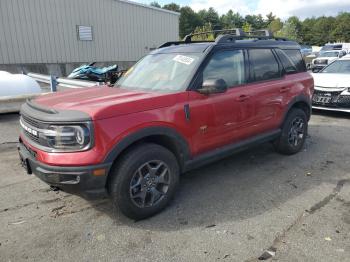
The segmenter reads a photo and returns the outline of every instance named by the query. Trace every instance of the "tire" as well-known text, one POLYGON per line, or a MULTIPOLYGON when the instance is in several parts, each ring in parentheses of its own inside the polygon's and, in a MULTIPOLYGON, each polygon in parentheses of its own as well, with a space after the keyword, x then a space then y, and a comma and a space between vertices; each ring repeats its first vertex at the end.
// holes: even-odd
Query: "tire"
POLYGON ((113 202, 117 208, 119 208, 124 215, 132 219, 139 220, 149 217, 159 212, 165 208, 174 195, 179 183, 179 166, 176 158, 173 153, 163 147, 156 144, 141 144, 126 152, 111 171, 112 178, 109 184, 109 191, 113 202))
POLYGON ((289 155, 295 154, 301 150, 305 142, 307 134, 308 126, 308 122, 306 114, 303 110, 297 108, 293 108, 288 114, 282 127, 282 131, 280 137, 274 142, 274 146, 277 151, 282 154, 289 155))

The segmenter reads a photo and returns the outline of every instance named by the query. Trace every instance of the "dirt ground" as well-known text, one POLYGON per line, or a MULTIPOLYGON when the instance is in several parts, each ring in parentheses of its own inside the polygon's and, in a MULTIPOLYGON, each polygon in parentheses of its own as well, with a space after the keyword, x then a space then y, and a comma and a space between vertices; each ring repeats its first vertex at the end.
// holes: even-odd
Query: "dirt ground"
POLYGON ((283 156, 276 153, 270 144, 251 149, 189 173, 182 176, 180 189, 171 205, 163 212, 149 219, 137 222, 126 219, 114 208, 108 199, 90 201, 61 192, 50 191, 48 186, 35 177, 26 175, 19 163, 16 147, 18 132, 18 114, 0 115, 0 261, 218 261, 255 261, 259 260, 282 261, 350 261, 350 115, 315 112, 310 123, 309 136, 302 152, 292 156, 283 156))

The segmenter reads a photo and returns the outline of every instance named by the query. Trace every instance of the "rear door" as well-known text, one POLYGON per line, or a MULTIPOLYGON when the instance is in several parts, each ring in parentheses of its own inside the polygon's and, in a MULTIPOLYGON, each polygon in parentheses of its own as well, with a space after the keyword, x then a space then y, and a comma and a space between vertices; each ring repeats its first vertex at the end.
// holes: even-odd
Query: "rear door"
POLYGON ((250 66, 250 82, 247 88, 247 92, 251 93, 254 101, 255 111, 254 119, 249 128, 249 135, 252 136, 256 135, 276 129, 280 125, 278 120, 284 109, 283 106, 285 100, 286 100, 291 89, 291 81, 288 81, 284 76, 281 63, 280 63, 274 50, 269 48, 260 48, 258 49, 248 49, 250 66))

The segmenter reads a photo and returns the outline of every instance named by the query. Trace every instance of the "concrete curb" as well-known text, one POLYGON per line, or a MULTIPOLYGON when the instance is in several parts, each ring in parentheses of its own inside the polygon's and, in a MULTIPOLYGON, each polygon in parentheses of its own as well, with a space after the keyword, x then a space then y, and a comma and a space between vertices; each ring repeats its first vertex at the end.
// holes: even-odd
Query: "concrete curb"
POLYGON ((8 113, 12 113, 19 112, 20 110, 21 105, 28 99, 34 98, 41 95, 48 94, 46 93, 40 93, 36 94, 21 95, 13 96, 6 96, 0 97, 0 114, 8 113))

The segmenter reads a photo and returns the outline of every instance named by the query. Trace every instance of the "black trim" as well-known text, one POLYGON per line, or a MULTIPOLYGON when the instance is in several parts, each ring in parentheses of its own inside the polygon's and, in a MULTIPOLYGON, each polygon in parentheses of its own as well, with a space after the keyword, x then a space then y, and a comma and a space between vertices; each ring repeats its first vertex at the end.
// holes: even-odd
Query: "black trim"
POLYGON ((34 173, 36 176, 49 185, 57 187, 67 192, 80 195, 86 197, 98 197, 102 195, 106 195, 106 186, 107 176, 112 165, 112 163, 105 163, 96 165, 84 166, 53 166, 44 164, 36 160, 35 158, 24 144, 20 141, 18 148, 19 155, 22 163, 26 163, 28 175, 34 173), (105 175, 97 176, 92 175, 92 172, 97 169, 101 169, 103 168, 106 170, 105 175))
POLYGON ((312 102, 310 98, 304 95, 301 95, 294 97, 289 103, 284 113, 283 120, 281 123, 282 126, 291 108, 296 105, 296 104, 300 102, 304 103, 308 106, 309 110, 309 115, 308 113, 307 118, 309 121, 311 116, 312 110, 312 102))
POLYGON ((185 172, 199 167, 210 163, 226 157, 246 149, 255 145, 270 141, 276 138, 280 135, 281 129, 267 133, 263 134, 244 140, 240 142, 225 146, 209 152, 202 154, 198 156, 193 159, 186 162, 184 170, 185 172))
POLYGON ((83 122, 92 121, 91 117, 86 113, 81 111, 75 110, 63 110, 53 109, 39 105, 32 100, 28 101, 21 106, 20 114, 24 114, 28 117, 44 122, 61 124, 62 123, 83 122))
POLYGON ((184 107, 184 111, 186 120, 189 121, 190 119, 190 108, 189 104, 185 104, 184 107))
POLYGON ((188 143, 186 141, 178 132, 171 128, 167 127, 148 127, 129 135, 115 145, 113 149, 108 153, 104 161, 106 163, 114 162, 117 157, 121 154, 121 152, 134 143, 151 136, 165 136, 171 139, 174 143, 176 147, 179 154, 180 162, 181 167, 190 157, 190 151, 188 143))

